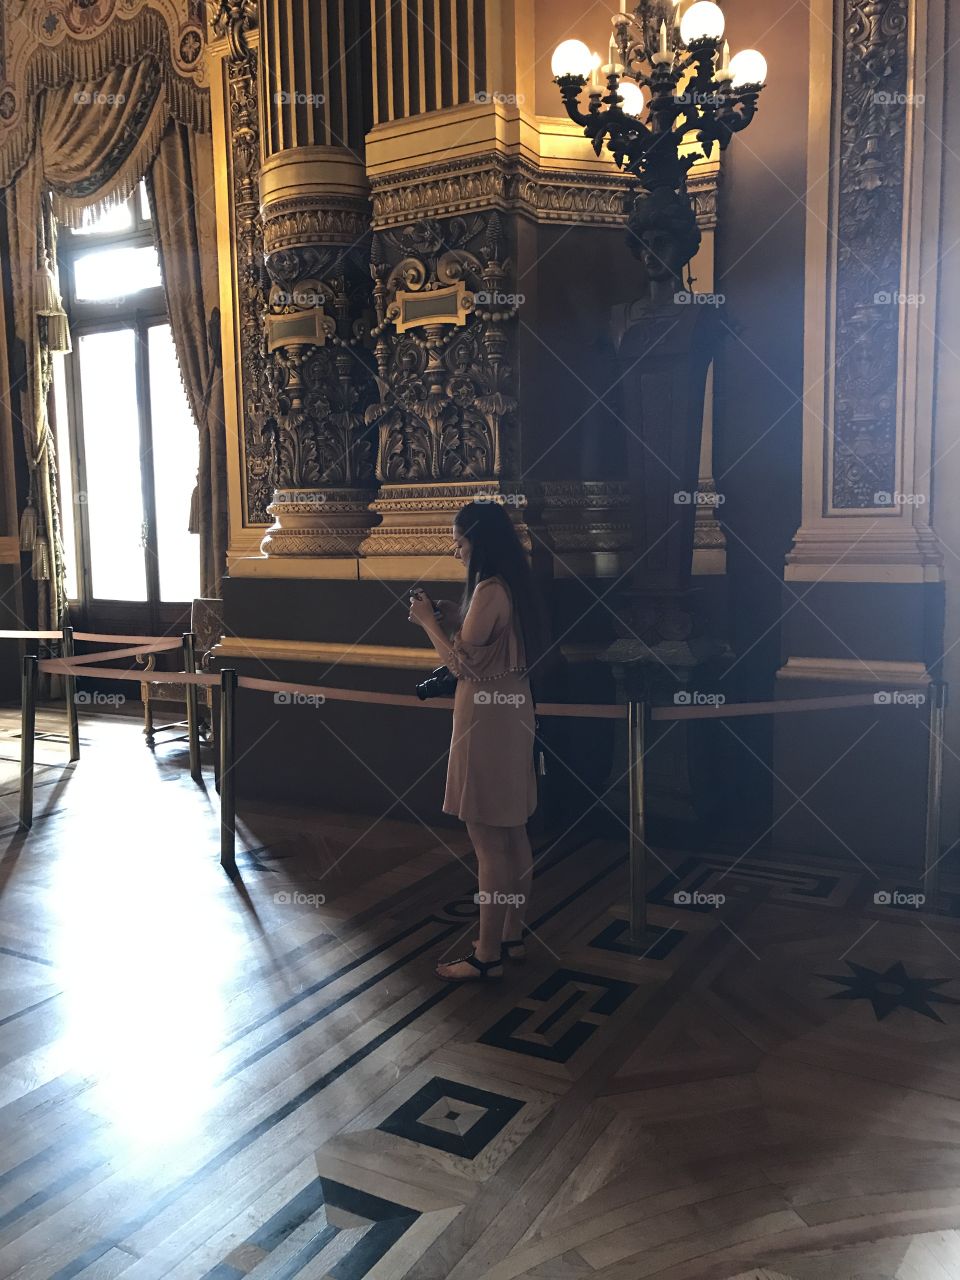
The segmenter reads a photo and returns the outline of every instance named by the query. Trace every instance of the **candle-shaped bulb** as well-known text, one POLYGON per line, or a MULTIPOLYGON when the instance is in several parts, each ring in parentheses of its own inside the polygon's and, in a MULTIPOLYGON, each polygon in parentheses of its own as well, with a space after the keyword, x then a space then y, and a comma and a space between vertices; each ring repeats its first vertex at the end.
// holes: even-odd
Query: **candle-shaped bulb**
POLYGON ((661 21, 660 28, 660 45, 659 50, 661 54, 665 54, 668 52, 667 41, 667 31, 665 21, 661 21))
POLYGON ((725 71, 729 70, 730 52, 728 40, 724 40, 722 54, 722 64, 721 69, 725 71))

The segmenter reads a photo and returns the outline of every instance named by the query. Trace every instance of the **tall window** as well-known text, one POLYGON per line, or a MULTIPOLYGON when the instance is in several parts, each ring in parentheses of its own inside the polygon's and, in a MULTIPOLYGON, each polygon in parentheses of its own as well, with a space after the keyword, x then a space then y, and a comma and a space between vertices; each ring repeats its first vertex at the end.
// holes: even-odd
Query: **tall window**
POLYGON ((61 280, 73 338, 73 353, 55 358, 54 394, 69 599, 74 603, 72 613, 90 623, 124 623, 159 626, 172 621, 199 592, 199 539, 188 531, 190 501, 196 479, 198 435, 182 385, 164 299, 148 201, 143 186, 127 203, 77 231, 62 230, 59 243, 61 280))

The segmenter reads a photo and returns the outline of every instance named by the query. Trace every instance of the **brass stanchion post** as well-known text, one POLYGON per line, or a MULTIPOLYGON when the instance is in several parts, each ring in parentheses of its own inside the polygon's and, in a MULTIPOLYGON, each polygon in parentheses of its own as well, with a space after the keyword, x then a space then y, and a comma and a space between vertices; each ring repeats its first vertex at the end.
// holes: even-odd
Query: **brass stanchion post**
POLYGON ((30 831, 33 820, 34 759, 38 660, 35 655, 25 655, 23 659, 22 676, 20 794, 19 826, 21 830, 30 831))
MULTIPOLYGON (((190 769, 191 777, 196 781, 201 781, 202 777, 200 757, 198 700, 196 684, 186 683, 186 703, 190 769)), ((196 674, 195 643, 195 635, 191 632, 184 632, 182 638, 183 660, 183 671, 188 674, 196 674)))
POLYGON ((636 947, 647 943, 647 881, 646 808, 644 786, 644 755, 647 744, 648 728, 647 705, 646 700, 631 700, 628 705, 629 807, 629 906, 630 944, 636 947))
MULTIPOLYGON (((78 760, 80 755, 76 676, 65 673, 64 680, 66 710, 68 730, 69 758, 71 762, 78 760)), ((74 654, 73 628, 69 626, 63 627, 62 654, 64 658, 72 658, 74 654)))
POLYGON ((941 814, 943 763, 943 738, 947 688, 946 683, 937 681, 929 686, 930 707, 928 723, 928 758, 923 879, 923 892, 928 902, 939 892, 941 852, 941 814))
POLYGON ((236 814, 235 809, 235 708, 237 685, 237 672, 233 669, 222 669, 221 674, 220 736, 221 865, 230 875, 236 871, 235 841, 236 814))

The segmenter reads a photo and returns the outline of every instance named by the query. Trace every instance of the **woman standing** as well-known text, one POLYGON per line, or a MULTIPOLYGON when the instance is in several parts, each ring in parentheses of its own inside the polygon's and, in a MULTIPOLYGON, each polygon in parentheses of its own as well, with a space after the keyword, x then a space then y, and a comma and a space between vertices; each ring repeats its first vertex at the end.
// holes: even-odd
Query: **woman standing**
POLYGON ((504 958, 524 958, 523 923, 532 877, 532 854, 525 824, 537 805, 534 759, 535 716, 528 671, 541 653, 539 617, 528 560, 506 509, 497 502, 472 502, 463 507, 453 523, 455 553, 467 567, 465 594, 459 610, 445 602, 433 603, 422 590, 412 594, 409 619, 424 628, 445 665, 458 677, 443 810, 464 820, 478 859, 480 934, 470 954, 437 966, 438 977, 450 982, 465 982, 501 978, 504 958))

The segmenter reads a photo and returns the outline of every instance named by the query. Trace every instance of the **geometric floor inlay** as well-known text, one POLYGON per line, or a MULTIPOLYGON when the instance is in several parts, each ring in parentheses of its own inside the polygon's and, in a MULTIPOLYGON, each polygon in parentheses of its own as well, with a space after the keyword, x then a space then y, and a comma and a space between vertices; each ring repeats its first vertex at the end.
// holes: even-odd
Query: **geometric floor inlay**
POLYGON ((877 1020, 881 1020, 898 1008, 908 1009, 940 1022, 944 1021, 930 1006, 934 1003, 960 1004, 960 1000, 935 990, 953 979, 948 978, 926 979, 908 975, 902 962, 896 962, 881 972, 849 961, 845 961, 854 976, 821 974, 816 976, 847 986, 847 990, 834 993, 825 998, 833 1000, 868 1000, 872 1005, 877 1020))
POLYGON ((537 1004, 539 1008, 515 1007, 478 1038, 480 1043, 559 1063, 566 1063, 596 1031, 604 1019, 614 1013, 637 988, 634 984, 597 975, 562 968, 554 972, 526 998, 526 1004, 537 1004))
POLYGON ((728 859, 705 854, 685 860, 659 882, 647 895, 650 903, 704 914, 714 909, 713 903, 698 901, 694 895, 721 892, 727 897, 766 888, 774 900, 828 903, 842 893, 841 876, 835 872, 779 865, 744 858, 731 863, 728 859))
POLYGON ((438 1076, 429 1081, 405 1103, 387 1117, 377 1126, 380 1130, 471 1161, 496 1137, 525 1104, 520 1100, 473 1087, 438 1076))
POLYGON ((614 920, 586 944, 592 948, 650 959, 665 959, 687 935, 683 930, 649 925, 647 933, 654 940, 647 947, 637 949, 629 945, 629 922, 625 920, 614 920))
POLYGON ((311 1263, 311 1274, 332 1276, 339 1280, 361 1280, 420 1216, 417 1211, 320 1176, 307 1185, 215 1267, 206 1273, 202 1280, 242 1280, 269 1258, 271 1280, 290 1280, 311 1263))

